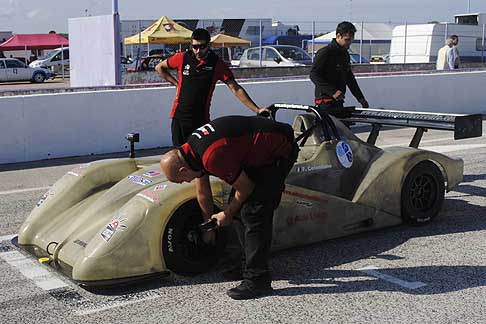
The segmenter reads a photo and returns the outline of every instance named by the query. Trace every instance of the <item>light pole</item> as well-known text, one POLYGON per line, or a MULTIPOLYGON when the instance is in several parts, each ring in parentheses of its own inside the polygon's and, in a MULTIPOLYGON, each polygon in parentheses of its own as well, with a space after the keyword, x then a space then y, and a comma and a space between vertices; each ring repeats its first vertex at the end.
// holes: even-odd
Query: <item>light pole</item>
POLYGON ((470 2, 470 0, 468 0, 468 2, 467 13, 471 13, 470 2))
POLYGON ((122 85, 121 64, 121 54, 120 23, 120 18, 118 10, 118 0, 113 0, 113 14, 115 26, 114 31, 115 35, 114 36, 114 42, 115 50, 114 48, 115 62, 114 60, 115 68, 115 85, 122 85))

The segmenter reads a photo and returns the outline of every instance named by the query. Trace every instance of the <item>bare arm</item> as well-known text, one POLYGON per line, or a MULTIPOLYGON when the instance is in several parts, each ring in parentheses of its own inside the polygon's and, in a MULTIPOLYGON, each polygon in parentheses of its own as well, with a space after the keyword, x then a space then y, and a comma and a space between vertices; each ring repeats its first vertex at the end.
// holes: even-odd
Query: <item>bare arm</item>
POLYGON ((229 79, 226 83, 229 88, 236 98, 252 111, 258 114, 264 111, 268 111, 269 112, 266 108, 259 108, 250 97, 243 87, 242 87, 233 79, 229 79))
POLYGON ((163 78, 167 81, 171 83, 173 85, 177 87, 178 83, 178 81, 166 70, 170 68, 169 67, 167 61, 168 60, 165 60, 161 62, 155 67, 156 72, 163 78))
POLYGON ((208 220, 212 215, 214 210, 213 207, 213 199, 210 185, 209 176, 205 175, 199 178, 196 178, 196 186, 197 198, 199 205, 201 208, 204 220, 208 220))
POLYGON ((238 213, 246 199, 250 196, 254 189, 255 185, 252 180, 248 177, 243 170, 240 175, 237 179, 232 185, 235 190, 235 195, 231 202, 225 210, 219 213, 213 215, 212 217, 217 219, 218 226, 224 226, 229 225, 232 221, 234 215, 238 213))

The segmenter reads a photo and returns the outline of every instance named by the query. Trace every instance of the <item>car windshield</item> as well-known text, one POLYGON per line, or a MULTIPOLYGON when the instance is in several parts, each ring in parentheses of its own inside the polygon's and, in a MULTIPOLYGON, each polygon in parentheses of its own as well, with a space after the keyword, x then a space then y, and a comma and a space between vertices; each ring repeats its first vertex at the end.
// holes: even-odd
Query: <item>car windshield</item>
POLYGON ((295 61, 302 61, 311 60, 310 56, 303 50, 297 47, 276 47, 277 50, 284 58, 295 61))
POLYGON ((51 57, 55 55, 60 51, 57 50, 53 50, 49 51, 46 55, 41 56, 40 59, 46 59, 51 57))

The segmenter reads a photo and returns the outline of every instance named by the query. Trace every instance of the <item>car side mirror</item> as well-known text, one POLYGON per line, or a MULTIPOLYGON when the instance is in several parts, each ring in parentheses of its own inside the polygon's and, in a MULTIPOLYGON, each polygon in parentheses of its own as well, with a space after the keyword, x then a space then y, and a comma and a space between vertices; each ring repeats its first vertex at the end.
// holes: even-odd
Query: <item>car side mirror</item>
POLYGON ((279 63, 283 60, 279 57, 275 57, 274 60, 277 64, 281 64, 279 63))

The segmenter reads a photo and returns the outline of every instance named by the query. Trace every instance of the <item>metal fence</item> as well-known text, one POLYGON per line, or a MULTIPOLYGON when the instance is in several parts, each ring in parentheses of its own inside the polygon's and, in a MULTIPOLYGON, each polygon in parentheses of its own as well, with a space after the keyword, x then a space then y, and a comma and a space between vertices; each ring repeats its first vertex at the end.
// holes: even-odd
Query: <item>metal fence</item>
MULTIPOLYGON (((458 47, 462 62, 478 62, 485 63, 485 33, 486 25, 460 25, 451 23, 423 22, 364 22, 353 22, 357 30, 354 41, 350 49, 352 63, 420 63, 431 63, 436 61, 438 50, 445 45, 445 40, 454 35, 459 35, 459 43, 458 47)), ((256 66, 278 66, 281 62, 275 62, 274 55, 267 54, 264 45, 291 45, 303 48, 311 61, 319 49, 329 44, 332 40, 338 21, 291 21, 277 22, 270 19, 201 19, 179 20, 174 20, 189 29, 205 28, 213 35, 221 33, 241 38, 251 42, 251 46, 236 46, 217 50, 218 54, 222 56, 226 62, 233 62, 239 59, 246 48, 251 47, 257 47, 254 58, 258 61, 256 66)), ((134 58, 144 56, 155 50, 165 48, 170 52, 189 49, 189 43, 174 45, 142 45, 124 46, 124 54, 134 58)), ((148 27, 153 21, 140 21, 122 22, 122 38, 134 35, 148 27)))

